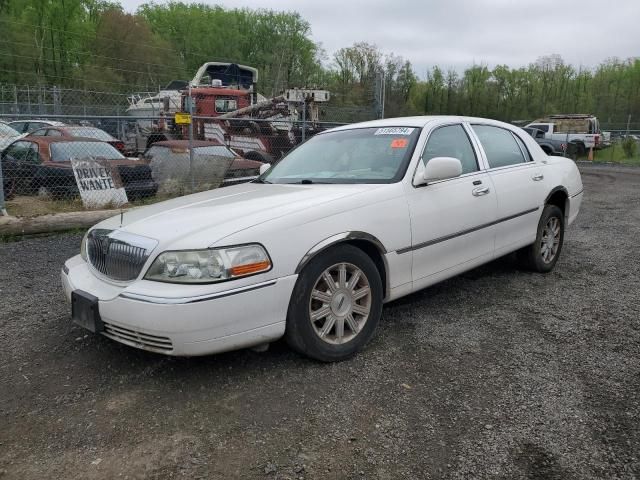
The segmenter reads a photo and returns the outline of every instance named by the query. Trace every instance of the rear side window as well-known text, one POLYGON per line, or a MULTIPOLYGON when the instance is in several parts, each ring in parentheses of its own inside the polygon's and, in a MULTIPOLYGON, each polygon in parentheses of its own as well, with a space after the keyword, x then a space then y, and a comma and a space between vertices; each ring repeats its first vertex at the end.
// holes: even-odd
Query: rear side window
POLYGON ((57 137, 62 136, 62 133, 60 131, 53 129, 48 129, 46 132, 46 136, 53 136, 57 137))
POLYGON ((531 161, 533 160, 528 149, 526 145, 518 135, 512 132, 512 134, 521 149, 526 161, 531 161))
POLYGON ((528 126, 531 128, 533 128, 541 130, 546 133, 550 132, 549 131, 549 125, 537 124, 533 124, 528 126))
POLYGON ((524 163, 527 161, 520 146, 510 131, 502 128, 485 125, 473 125, 473 129, 478 137, 486 154, 490 168, 497 168, 524 163))
POLYGON ((438 157, 451 157, 459 159, 462 165, 462 174, 473 172, 479 170, 475 153, 468 137, 462 125, 457 125, 451 125, 438 128, 431 133, 422 156, 422 161, 426 165, 431 158, 438 157))

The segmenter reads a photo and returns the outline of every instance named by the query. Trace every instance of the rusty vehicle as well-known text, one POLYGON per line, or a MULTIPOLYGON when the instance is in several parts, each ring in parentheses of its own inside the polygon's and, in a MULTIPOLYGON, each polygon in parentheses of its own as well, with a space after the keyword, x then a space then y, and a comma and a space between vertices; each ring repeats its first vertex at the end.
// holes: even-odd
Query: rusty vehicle
MULTIPOLYGON (((319 104, 330 101, 330 94, 327 90, 291 88, 272 98, 266 98, 257 93, 258 70, 252 67, 224 62, 207 62, 201 66, 190 83, 191 87, 181 91, 181 111, 185 113, 192 112, 194 138, 200 140, 215 140, 233 149, 244 158, 269 163, 280 158, 303 140, 324 129, 319 124, 319 104)), ((188 138, 188 126, 174 123, 174 98, 166 97, 164 110, 160 112, 157 123, 140 138, 136 139, 136 144, 143 142, 146 148, 159 141, 188 138)))
POLYGON ((29 134, 29 136, 65 137, 68 138, 89 138, 102 141, 110 144, 118 150, 121 154, 125 155, 125 144, 108 133, 98 128, 90 126, 77 126, 47 126, 36 130, 29 134))
MULTIPOLYGON (((224 173, 222 184, 227 185, 246 182, 258 178, 260 166, 264 164, 258 161, 242 158, 238 153, 216 140, 193 140, 192 145, 194 155, 198 157, 208 156, 214 159, 219 158, 230 158, 230 164, 224 173)), ((159 171, 159 167, 169 164, 173 165, 173 169, 188 171, 190 158, 189 145, 189 140, 165 140, 153 144, 145 151, 142 157, 151 167, 152 175, 159 171)))
POLYGON ((16 195, 37 195, 56 199, 77 197, 79 193, 71 164, 71 158, 80 158, 91 157, 107 159, 113 167, 116 167, 128 197, 131 200, 152 196, 156 194, 158 186, 152 178, 148 161, 126 158, 110 144, 91 138, 74 138, 39 136, 29 136, 13 142, 2 152, 1 157, 5 196, 10 198, 16 195))

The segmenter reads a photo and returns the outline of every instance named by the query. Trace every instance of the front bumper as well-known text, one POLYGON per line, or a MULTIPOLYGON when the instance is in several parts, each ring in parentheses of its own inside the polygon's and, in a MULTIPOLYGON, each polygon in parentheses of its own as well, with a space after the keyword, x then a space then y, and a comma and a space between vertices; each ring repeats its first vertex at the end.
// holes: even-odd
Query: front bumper
POLYGON ((135 283, 124 287, 111 284, 95 276, 83 260, 78 255, 66 262, 61 274, 64 291, 69 302, 73 290, 82 290, 98 298, 99 312, 105 327, 101 334, 119 342, 135 347, 169 355, 183 356, 204 355, 252 346, 276 340, 284 334, 288 304, 298 275, 288 276, 238 287, 229 282, 211 285, 210 291, 194 296, 192 285, 171 285, 171 296, 159 297, 136 293, 135 283))

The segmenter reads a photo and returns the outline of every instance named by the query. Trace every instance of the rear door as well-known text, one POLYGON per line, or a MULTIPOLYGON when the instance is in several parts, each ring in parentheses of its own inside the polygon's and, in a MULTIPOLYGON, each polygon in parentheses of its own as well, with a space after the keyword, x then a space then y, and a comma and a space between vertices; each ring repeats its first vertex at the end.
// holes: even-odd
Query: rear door
POLYGON ((472 128, 476 135, 482 148, 482 153, 489 167, 488 174, 497 196, 497 208, 495 254, 499 256, 531 243, 535 240, 538 222, 545 199, 546 189, 544 178, 544 165, 534 161, 525 144, 516 134, 510 130, 492 125, 473 124, 472 128))
POLYGON ((464 170, 459 177, 432 182, 427 185, 411 186, 407 194, 411 217, 414 287, 419 288, 430 283, 433 276, 458 266, 489 258, 493 255, 495 230, 494 223, 497 207, 496 197, 487 174, 481 166, 479 155, 474 147, 467 129, 461 122, 438 125, 430 133, 421 156, 421 161, 425 166, 432 158, 445 156, 460 159, 464 170))

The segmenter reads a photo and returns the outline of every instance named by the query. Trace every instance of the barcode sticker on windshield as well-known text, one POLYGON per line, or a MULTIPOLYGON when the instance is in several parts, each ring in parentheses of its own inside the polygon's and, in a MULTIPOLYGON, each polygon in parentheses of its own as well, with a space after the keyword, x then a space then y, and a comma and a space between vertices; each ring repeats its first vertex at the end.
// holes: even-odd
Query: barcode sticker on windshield
POLYGON ((410 135, 414 130, 414 128, 408 127, 387 127, 383 128, 380 128, 375 131, 374 135, 410 135))

